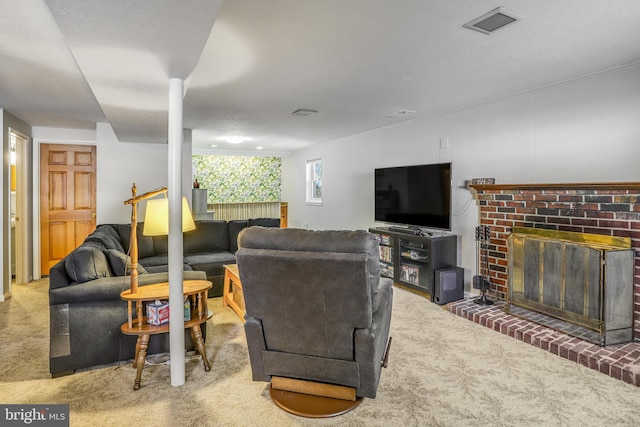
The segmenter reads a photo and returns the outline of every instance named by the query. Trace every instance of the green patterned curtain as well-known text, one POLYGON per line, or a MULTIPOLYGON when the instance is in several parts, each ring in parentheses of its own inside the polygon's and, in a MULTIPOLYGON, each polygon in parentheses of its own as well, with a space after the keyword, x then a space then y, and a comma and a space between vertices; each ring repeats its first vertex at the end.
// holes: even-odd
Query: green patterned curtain
POLYGON ((200 184, 200 188, 208 188, 208 203, 266 202, 279 202, 281 198, 281 157, 212 156, 208 155, 193 155, 192 160, 195 176, 200 184))

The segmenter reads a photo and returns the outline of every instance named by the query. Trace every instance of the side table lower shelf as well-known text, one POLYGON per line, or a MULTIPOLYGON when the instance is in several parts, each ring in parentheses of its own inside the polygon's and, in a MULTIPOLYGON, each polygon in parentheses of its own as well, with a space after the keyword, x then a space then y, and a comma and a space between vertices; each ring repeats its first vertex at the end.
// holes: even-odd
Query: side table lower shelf
MULTIPOLYGON (((131 328, 126 321, 121 327, 121 333, 128 335, 137 335, 135 354, 133 365, 137 370, 133 388, 135 390, 139 390, 141 385, 141 376, 145 363, 150 337, 152 335, 169 332, 169 324, 157 326, 147 324, 145 318, 144 321, 140 326, 136 321, 131 328)), ((192 340, 198 353, 201 355, 205 371, 210 371, 210 365, 207 358, 204 342, 200 325, 210 319, 213 313, 209 310, 206 315, 198 318, 195 309, 192 312, 196 317, 184 322, 185 328, 190 330, 192 340)))
MULTIPOLYGON (((138 336, 136 343, 135 356, 132 366, 137 369, 133 390, 140 390, 142 371, 144 367, 149 342, 151 335, 169 332, 170 327, 169 323, 158 325, 147 324, 147 319, 143 314, 143 307, 145 302, 169 298, 169 284, 165 282, 140 287, 135 293, 129 290, 121 292, 121 298, 128 303, 128 320, 121 327, 121 333, 128 335, 134 335, 138 336), (138 315, 133 317, 134 312, 138 315)), ((207 307, 207 292, 212 286, 211 282, 203 280, 188 280, 183 282, 183 296, 191 299, 191 307, 190 320, 184 321, 184 327, 190 330, 192 340, 203 361, 205 371, 210 371, 210 366, 207 358, 202 331, 200 325, 206 322, 212 317, 212 313, 207 307)))

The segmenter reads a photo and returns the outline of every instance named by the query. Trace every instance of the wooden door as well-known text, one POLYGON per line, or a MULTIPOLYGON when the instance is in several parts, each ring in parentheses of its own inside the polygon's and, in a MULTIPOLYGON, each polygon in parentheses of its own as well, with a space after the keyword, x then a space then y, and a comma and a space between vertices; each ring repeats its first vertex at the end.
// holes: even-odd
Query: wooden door
POLYGON ((41 232, 41 275, 49 275, 49 269, 79 245, 96 227, 96 146, 87 145, 40 144, 40 210, 41 232))

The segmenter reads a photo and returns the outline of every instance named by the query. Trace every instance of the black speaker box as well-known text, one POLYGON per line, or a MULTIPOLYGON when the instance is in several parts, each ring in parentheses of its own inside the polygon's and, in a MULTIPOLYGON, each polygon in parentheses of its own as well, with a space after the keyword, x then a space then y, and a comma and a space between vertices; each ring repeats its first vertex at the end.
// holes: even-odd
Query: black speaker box
POLYGON ((433 303, 441 305, 464 298, 464 269, 460 267, 449 268, 436 270, 435 274, 434 295, 433 303))

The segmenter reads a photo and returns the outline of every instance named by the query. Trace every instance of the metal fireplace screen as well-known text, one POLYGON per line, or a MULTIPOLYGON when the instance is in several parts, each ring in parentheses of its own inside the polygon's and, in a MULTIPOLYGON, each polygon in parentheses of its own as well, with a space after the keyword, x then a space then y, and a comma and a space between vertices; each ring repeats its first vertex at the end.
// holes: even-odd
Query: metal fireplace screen
POLYGON ((597 344, 608 345, 632 340, 633 328, 633 286, 634 256, 630 239, 598 235, 527 228, 515 228, 508 240, 509 262, 509 289, 507 311, 513 305, 559 319, 597 332, 597 344))

